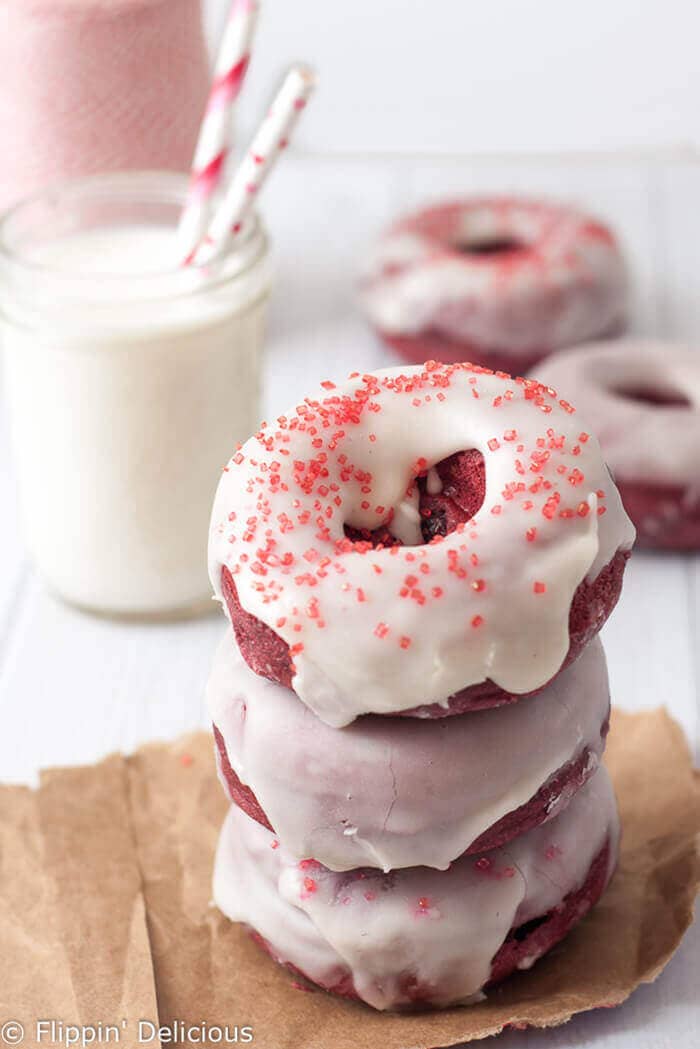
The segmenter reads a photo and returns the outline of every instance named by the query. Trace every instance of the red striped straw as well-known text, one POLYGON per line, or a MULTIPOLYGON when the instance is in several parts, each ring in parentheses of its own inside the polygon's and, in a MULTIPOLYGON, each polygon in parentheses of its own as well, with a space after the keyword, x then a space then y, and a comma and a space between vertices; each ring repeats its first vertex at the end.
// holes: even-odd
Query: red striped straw
POLYGON ((296 65, 290 68, 265 118, 256 133, 241 163, 235 172, 224 197, 215 213, 204 239, 192 254, 192 260, 197 264, 207 263, 223 254, 240 232, 246 219, 254 207, 259 192, 277 161, 280 154, 287 146, 299 118, 315 86, 316 80, 314 72, 306 66, 296 65))
POLYGON ((241 90, 250 61, 251 47, 259 12, 258 0, 233 0, 215 65, 214 77, 201 125, 193 162, 187 198, 180 220, 177 234, 179 255, 186 262, 190 261, 192 253, 204 234, 209 220, 212 198, 220 183, 231 146, 230 135, 232 111, 241 90))

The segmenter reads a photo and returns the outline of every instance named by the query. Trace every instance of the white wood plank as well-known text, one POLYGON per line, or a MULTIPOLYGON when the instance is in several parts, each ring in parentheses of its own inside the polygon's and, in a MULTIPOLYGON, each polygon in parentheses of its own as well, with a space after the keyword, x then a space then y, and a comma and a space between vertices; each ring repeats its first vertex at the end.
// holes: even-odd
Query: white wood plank
POLYGON ((684 728, 689 740, 695 741, 697 733, 697 707, 694 652, 696 643, 689 627, 690 595, 688 565, 683 557, 635 552, 628 564, 620 602, 603 631, 610 676, 612 701, 625 710, 643 710, 665 705, 684 728))
POLYGON ((298 398, 309 393, 322 379, 339 377, 355 369, 370 369, 384 366, 392 359, 370 332, 355 303, 355 285, 358 263, 362 250, 383 223, 401 194, 401 168, 385 162, 290 157, 284 170, 271 186, 264 214, 277 246, 278 279, 271 310, 266 391, 266 412, 278 412, 297 402, 298 398))
POLYGON ((9 445, 8 422, 6 408, 2 395, 2 381, 0 377, 0 666, 2 659, 3 640, 9 628, 13 607, 19 597, 28 574, 28 567, 18 518, 17 495, 9 445))
POLYGON ((31 577, 23 602, 16 609, 16 619, 5 653, 0 680, 0 780, 33 783, 38 769, 45 766, 91 762, 116 749, 129 750, 151 739, 167 739, 207 722, 203 704, 204 687, 215 646, 226 627, 221 610, 211 616, 188 622, 138 626, 106 620, 73 610, 47 594, 36 577, 31 577))
MULTIPOLYGON (((700 297, 697 292, 700 279, 700 164, 696 161, 664 166, 658 174, 658 189, 662 236, 660 247, 662 268, 659 280, 659 287, 666 320, 666 335, 685 342, 700 353, 700 297)), ((698 688, 694 743, 700 753, 700 718, 697 712, 700 707, 700 557, 688 557, 689 621, 696 684, 698 688)))
POLYGON ((700 297, 697 292, 700 276, 700 163, 696 161, 663 166, 658 173, 658 190, 661 215, 660 227, 663 233, 663 240, 660 246, 661 262, 658 284, 666 312, 666 335, 677 339, 686 340, 700 349, 700 297))

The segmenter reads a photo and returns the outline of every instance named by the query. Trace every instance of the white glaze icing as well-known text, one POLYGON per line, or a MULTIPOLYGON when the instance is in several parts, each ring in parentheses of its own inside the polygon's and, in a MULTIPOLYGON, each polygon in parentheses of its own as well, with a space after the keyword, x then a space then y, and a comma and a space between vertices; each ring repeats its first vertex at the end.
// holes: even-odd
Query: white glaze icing
MULTIPOLYGON (((222 599, 221 570, 224 565, 233 573, 242 607, 271 627, 289 644, 294 661, 293 689, 328 725, 343 726, 362 713, 404 710, 424 703, 441 702, 460 689, 487 679, 518 695, 539 688, 558 672, 569 648, 568 615, 573 593, 585 576, 592 580, 620 548, 630 548, 635 536, 594 438, 585 433, 574 411, 552 391, 462 365, 394 369, 333 384, 249 440, 226 467, 215 497, 210 533, 210 574, 217 598, 222 599), (476 447, 485 457, 486 499, 471 523, 436 543, 361 552, 344 538, 343 524, 375 529, 404 505, 415 474, 458 451, 476 447)), ((397 514, 410 524, 410 506, 397 514)))
POLYGON ((279 846, 273 835, 233 806, 227 817, 218 845, 213 886, 215 903, 231 919, 249 924, 271 944, 279 960, 291 963, 320 984, 331 987, 348 971, 360 996, 377 1009, 391 1009, 406 1002, 401 980, 410 974, 420 986, 430 988, 433 1005, 444 1006, 473 999, 489 978, 492 960, 511 929, 549 912, 570 892, 580 887, 607 837, 613 844, 610 868, 614 865, 619 830, 614 795, 607 773, 602 767, 558 818, 481 857, 462 857, 443 873, 418 867, 387 874, 369 871, 338 874, 298 861, 279 846))
POLYGON ((651 484, 684 486, 700 493, 700 353, 678 344, 644 339, 626 339, 610 342, 592 343, 561 354, 535 368, 535 376, 544 382, 556 384, 563 396, 574 392, 582 416, 598 436, 609 466, 620 481, 633 481, 651 484), (624 395, 643 392, 681 398, 689 402, 687 406, 648 404, 624 395))
POLYGON ((433 330, 453 339, 513 353, 516 370, 518 354, 559 348, 610 331, 624 317, 627 285, 625 265, 616 241, 604 227, 574 210, 530 201, 475 200, 436 207, 399 221, 376 245, 363 268, 360 285, 360 300, 371 322, 386 334, 410 336, 433 330), (454 244, 503 239, 515 239, 532 249, 514 256, 473 256, 453 250, 454 244), (435 230, 431 230, 430 214, 435 214, 435 230))
MULTIPOLYGON (((287 689, 252 673, 242 658, 228 629, 216 655, 207 691, 209 714, 223 736, 230 764, 240 780, 252 789, 286 851, 299 859, 313 857, 334 871, 369 866, 387 870, 421 865, 444 869, 494 823, 530 800, 553 773, 588 748, 593 768, 603 751, 601 729, 609 710, 608 680, 602 645, 596 637, 575 663, 535 697, 511 705, 442 719, 364 717, 341 730, 330 729, 287 689)), ((568 794, 549 810, 550 819, 570 800, 568 794)))

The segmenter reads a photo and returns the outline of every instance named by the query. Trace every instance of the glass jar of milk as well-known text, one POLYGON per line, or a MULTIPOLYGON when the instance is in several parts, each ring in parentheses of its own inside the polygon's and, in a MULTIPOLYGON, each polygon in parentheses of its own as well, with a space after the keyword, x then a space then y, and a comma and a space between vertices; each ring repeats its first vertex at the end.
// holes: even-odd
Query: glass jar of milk
POLYGON ((48 587, 76 606, 111 615, 149 617, 192 614, 210 605, 206 552, 209 513, 218 477, 237 441, 246 439, 258 424, 262 343, 270 277, 268 239, 256 219, 224 259, 206 271, 179 266, 174 234, 188 183, 184 177, 163 173, 137 172, 88 178, 62 184, 18 205, 0 222, 0 303, 7 397, 22 510, 29 549, 48 587))

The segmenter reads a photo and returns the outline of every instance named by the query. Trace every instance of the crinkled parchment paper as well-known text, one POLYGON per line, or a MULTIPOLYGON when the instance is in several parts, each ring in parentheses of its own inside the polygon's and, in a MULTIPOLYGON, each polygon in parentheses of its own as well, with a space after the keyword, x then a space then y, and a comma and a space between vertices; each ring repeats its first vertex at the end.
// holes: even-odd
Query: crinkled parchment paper
POLYGON ((12 1017, 31 1029, 40 1016, 81 1024, 122 1023, 120 1046, 138 1046, 138 1019, 172 1026, 175 1021, 252 1027, 256 1049, 420 1049, 455 1045, 499 1032, 506 1025, 554 1026, 581 1011, 620 1003, 641 983, 654 980, 666 965, 690 922, 699 881, 700 783, 680 728, 662 711, 614 715, 606 760, 615 783, 624 827, 621 864, 601 903, 564 942, 529 972, 518 974, 476 1006, 403 1016, 384 1014, 307 989, 258 950, 243 930, 229 922, 210 905, 211 862, 226 803, 216 779, 210 737, 202 732, 169 744, 148 745, 129 757, 113 756, 95 766, 45 771, 38 792, 12 786, 0 789, 0 1018, 12 1017))

